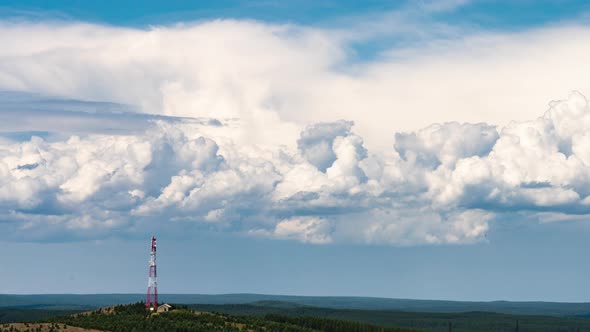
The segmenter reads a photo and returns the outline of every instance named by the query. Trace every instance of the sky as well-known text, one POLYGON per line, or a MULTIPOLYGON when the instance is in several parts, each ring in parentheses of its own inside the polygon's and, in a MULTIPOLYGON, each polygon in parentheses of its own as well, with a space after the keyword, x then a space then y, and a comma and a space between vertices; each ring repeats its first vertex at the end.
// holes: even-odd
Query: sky
POLYGON ((590 50, 590 5, 581 1, 492 1, 478 0, 406 1, 100 1, 0 1, 0 249, 9 254, 2 255, 0 293, 144 293, 146 286, 150 235, 158 236, 160 293, 331 295, 456 300, 497 300, 590 301, 586 280, 590 267, 583 258, 590 247, 590 105, 590 67, 584 57, 590 50))

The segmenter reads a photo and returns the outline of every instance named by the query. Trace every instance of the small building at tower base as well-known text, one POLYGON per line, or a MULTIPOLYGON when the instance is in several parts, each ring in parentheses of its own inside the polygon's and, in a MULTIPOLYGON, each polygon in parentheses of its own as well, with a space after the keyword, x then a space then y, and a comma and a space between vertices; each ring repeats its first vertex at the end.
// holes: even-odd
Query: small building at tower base
POLYGON ((168 304, 163 304, 159 306, 158 305, 157 312, 159 313, 163 312, 167 312, 172 310, 175 308, 172 305, 168 304))

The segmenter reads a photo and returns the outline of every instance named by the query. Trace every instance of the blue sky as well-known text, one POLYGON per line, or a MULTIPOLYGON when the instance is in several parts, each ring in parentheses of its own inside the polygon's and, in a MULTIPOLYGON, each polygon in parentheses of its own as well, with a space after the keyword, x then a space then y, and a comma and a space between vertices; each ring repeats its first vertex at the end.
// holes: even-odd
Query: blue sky
POLYGON ((351 295, 430 299, 588 301, 584 280, 590 269, 581 259, 588 248, 590 203, 590 107, 584 95, 590 94, 590 70, 581 56, 590 50, 589 4, 581 1, 448 1, 433 2, 351 1, 140 1, 0 1, 0 148, 0 249, 11 253, 0 265, 3 281, 0 293, 90 293, 143 292, 146 282, 149 236, 158 235, 161 293, 260 293, 306 295, 351 295))
MULTIPOLYGON (((127 26, 143 26, 151 24, 173 23, 184 21, 224 18, 241 18, 269 21, 305 24, 322 24, 347 18, 399 9, 405 6, 411 6, 413 2, 372 0, 360 2, 347 0, 337 1, 328 0, 320 1, 233 1, 225 0, 212 2, 206 1, 188 1, 176 0, 164 2, 158 1, 107 1, 95 2, 63 0, 49 1, 2 1, 2 8, 4 17, 27 16, 35 16, 96 22, 127 26)), ((520 1, 497 1, 467 1, 457 9, 438 18, 456 23, 475 23, 487 28, 509 29, 517 27, 525 28, 538 24, 555 23, 582 17, 589 6, 585 1, 564 0, 520 1)), ((461 3, 464 1, 445 1, 449 3, 461 3)))
MULTIPOLYGON (((250 292, 275 294, 326 295, 352 295, 403 298, 472 300, 533 300, 538 299, 583 302, 590 295, 584 287, 586 271, 580 252, 588 251, 587 232, 582 224, 565 226, 547 225, 535 228, 516 226, 504 226, 492 236, 490 243, 465 246, 429 246, 407 247, 342 245, 324 246, 310 246, 292 242, 259 240, 213 235, 196 236, 191 240, 163 236, 159 237, 159 287, 161 292, 174 293, 230 293, 250 292)), ((62 293, 74 290, 84 293, 125 292, 144 292, 146 277, 145 241, 111 240, 98 244, 89 242, 44 244, 30 243, 3 243, 3 249, 19 253, 5 257, 3 274, 7 289, 12 292, 25 293, 62 293)))
MULTIPOLYGON (((414 7, 418 3, 431 3, 431 1, 384 1, 380 0, 362 1, 336 0, 312 1, 247 1, 227 0, 211 2, 205 1, 114 1, 89 2, 85 1, 63 1, 3 1, 0 5, 0 17, 8 19, 56 20, 80 21, 131 27, 148 27, 152 25, 173 24, 206 20, 223 19, 248 19, 283 24, 288 23, 327 27, 340 27, 347 24, 365 21, 374 16, 414 7)), ((441 1, 454 9, 426 16, 430 20, 478 29, 518 31, 529 28, 575 21, 587 21, 587 15, 590 5, 584 1, 571 0, 511 1, 481 0, 483 1, 441 1)), ((399 39, 382 38, 375 40, 367 40, 351 45, 356 51, 361 59, 371 58, 387 47, 400 42, 399 39)))

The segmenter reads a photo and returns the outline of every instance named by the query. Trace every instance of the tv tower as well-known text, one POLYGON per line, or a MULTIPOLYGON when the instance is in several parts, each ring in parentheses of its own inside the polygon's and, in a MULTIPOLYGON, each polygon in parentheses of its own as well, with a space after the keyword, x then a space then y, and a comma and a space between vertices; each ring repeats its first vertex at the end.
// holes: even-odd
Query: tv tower
POLYGON ((158 301, 157 278, 156 255, 156 240, 155 236, 152 236, 151 243, 151 248, 149 266, 149 271, 148 286, 146 304, 146 308, 151 311, 157 310, 158 306, 158 301))

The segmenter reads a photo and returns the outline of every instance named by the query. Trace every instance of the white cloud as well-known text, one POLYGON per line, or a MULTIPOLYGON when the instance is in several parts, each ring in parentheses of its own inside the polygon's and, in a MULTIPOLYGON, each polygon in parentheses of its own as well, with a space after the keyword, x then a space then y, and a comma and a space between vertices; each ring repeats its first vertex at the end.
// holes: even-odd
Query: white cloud
POLYGON ((590 146, 583 144, 586 134, 585 120, 590 114, 588 103, 579 93, 573 93, 569 99, 554 103, 544 116, 528 122, 513 123, 497 131, 494 126, 451 123, 434 125, 414 133, 397 134, 393 150, 370 155, 348 122, 323 123, 304 128, 297 148, 261 146, 237 142, 217 131, 219 126, 190 122, 156 122, 141 135, 93 135, 50 141, 35 137, 28 141, 5 143, 0 148, 0 208, 14 236, 32 233, 41 238, 44 230, 51 235, 58 229, 73 236, 92 237, 91 229, 99 229, 97 236, 106 236, 115 229, 133 233, 137 222, 158 228, 177 221, 208 225, 215 229, 313 243, 350 242, 404 245, 419 244, 472 243, 484 239, 491 220, 504 211, 542 211, 557 215, 590 213, 588 205, 590 166, 583 162, 590 146), (319 163, 309 151, 320 145, 330 162, 319 163), (41 215, 49 216, 44 223, 41 215))
POLYGON ((583 209, 580 205, 580 198, 588 195, 587 185, 589 180, 590 170, 583 160, 585 151, 589 146, 572 149, 572 142, 580 142, 587 129, 583 127, 590 112, 585 98, 578 93, 572 93, 569 99, 559 102, 554 102, 544 116, 528 122, 513 123, 502 129, 498 139, 489 153, 483 156, 474 156, 458 160, 456 167, 440 167, 429 174, 429 194, 436 203, 446 205, 452 204, 464 206, 473 206, 486 205, 490 208, 525 208, 538 209, 550 207, 557 209, 566 208, 583 209))
POLYGON ((337 158, 333 147, 334 141, 338 136, 346 136, 350 134, 353 123, 349 121, 344 121, 340 121, 331 123, 321 123, 312 125, 305 128, 297 142, 299 150, 305 159, 324 173, 334 162, 337 158))
POLYGON ((4 143, 0 150, 0 207, 7 220, 20 220, 22 227, 12 228, 14 233, 46 230, 60 229, 78 236, 88 236, 94 227, 102 237, 112 229, 128 228, 131 233, 135 222, 149 223, 157 228, 175 220, 214 225, 219 229, 315 243, 344 241, 408 245, 413 244, 471 243, 483 239, 493 217, 504 210, 519 211, 535 210, 556 213, 590 213, 588 205, 590 168, 584 161, 590 148, 585 142, 590 109, 583 95, 574 92, 567 100, 552 103, 551 110, 535 120, 511 124, 498 131, 493 126, 450 123, 434 125, 414 133, 397 134, 393 150, 369 155, 361 137, 355 134, 349 122, 322 123, 303 129, 297 148, 244 144, 224 135, 226 129, 190 121, 156 122, 141 135, 90 135, 51 140, 34 137, 30 141, 4 143), (309 150, 328 156, 322 162, 309 150), (44 224, 39 215, 51 216, 44 224))
POLYGON ((415 209, 375 209, 365 214, 351 218, 345 218, 341 221, 343 224, 336 235, 349 241, 376 244, 410 245, 421 244, 461 244, 478 242, 484 239, 489 227, 488 222, 494 218, 494 214, 481 210, 469 210, 448 213, 432 210, 427 208, 415 209))
POLYGON ((269 231, 263 230, 254 230, 250 233, 254 235, 265 236, 280 239, 297 240, 305 243, 320 244, 327 244, 332 242, 331 234, 331 225, 327 220, 316 217, 297 217, 289 219, 283 220, 277 223, 273 230, 269 231))
POLYGON ((447 166, 453 167, 457 160, 465 157, 485 155, 490 151, 498 138, 498 134, 495 127, 487 124, 472 124, 452 122, 443 124, 434 124, 415 133, 399 133, 395 135, 395 148, 403 159, 408 160, 413 160, 419 165, 430 168, 435 168, 440 164, 447 166))
MULTIPOLYGON (((110 101, 133 105, 143 112, 165 115, 218 118, 239 118, 243 125, 232 133, 242 142, 295 144, 301 128, 306 125, 343 119, 355 121, 356 131, 370 148, 389 149, 393 132, 415 130, 432 124, 453 121, 504 125, 513 120, 522 121, 536 117, 551 96, 559 96, 571 89, 590 91, 586 78, 590 73, 581 54, 586 54, 590 30, 584 26, 555 27, 510 34, 491 34, 475 30, 459 31, 442 39, 427 40, 405 49, 394 48, 369 63, 350 63, 350 41, 346 36, 350 29, 322 29, 299 26, 265 24, 252 21, 219 20, 145 30, 70 23, 2 23, 0 30, 0 89, 40 92, 80 99, 110 101)), ((398 25, 393 21, 386 29, 395 32, 398 25)), ((404 32, 412 36, 420 35, 422 30, 404 32)))
MULTIPOLYGON (((190 222, 210 229, 313 243, 349 242, 400 245, 481 242, 495 217, 507 211, 558 215, 563 219, 590 213, 590 109, 584 96, 575 92, 566 100, 552 102, 548 111, 540 118, 547 97, 561 95, 565 86, 590 91, 586 78, 590 72, 579 55, 587 53, 587 27, 559 27, 510 35, 479 34, 423 44, 420 48, 396 49, 369 63, 350 63, 347 31, 243 21, 222 20, 144 30, 84 24, 2 23, 0 31, 0 88, 133 105, 132 109, 114 104, 62 102, 40 111, 49 104, 24 104, 20 117, 13 106, 0 108, 0 119, 15 118, 14 131, 56 131, 57 136, 0 139, 0 229, 11 237, 35 239, 76 237, 93 238, 138 232, 137 224, 153 229, 181 229, 190 222)), ((9 132, 11 125, 3 123, 0 130, 9 132)))

